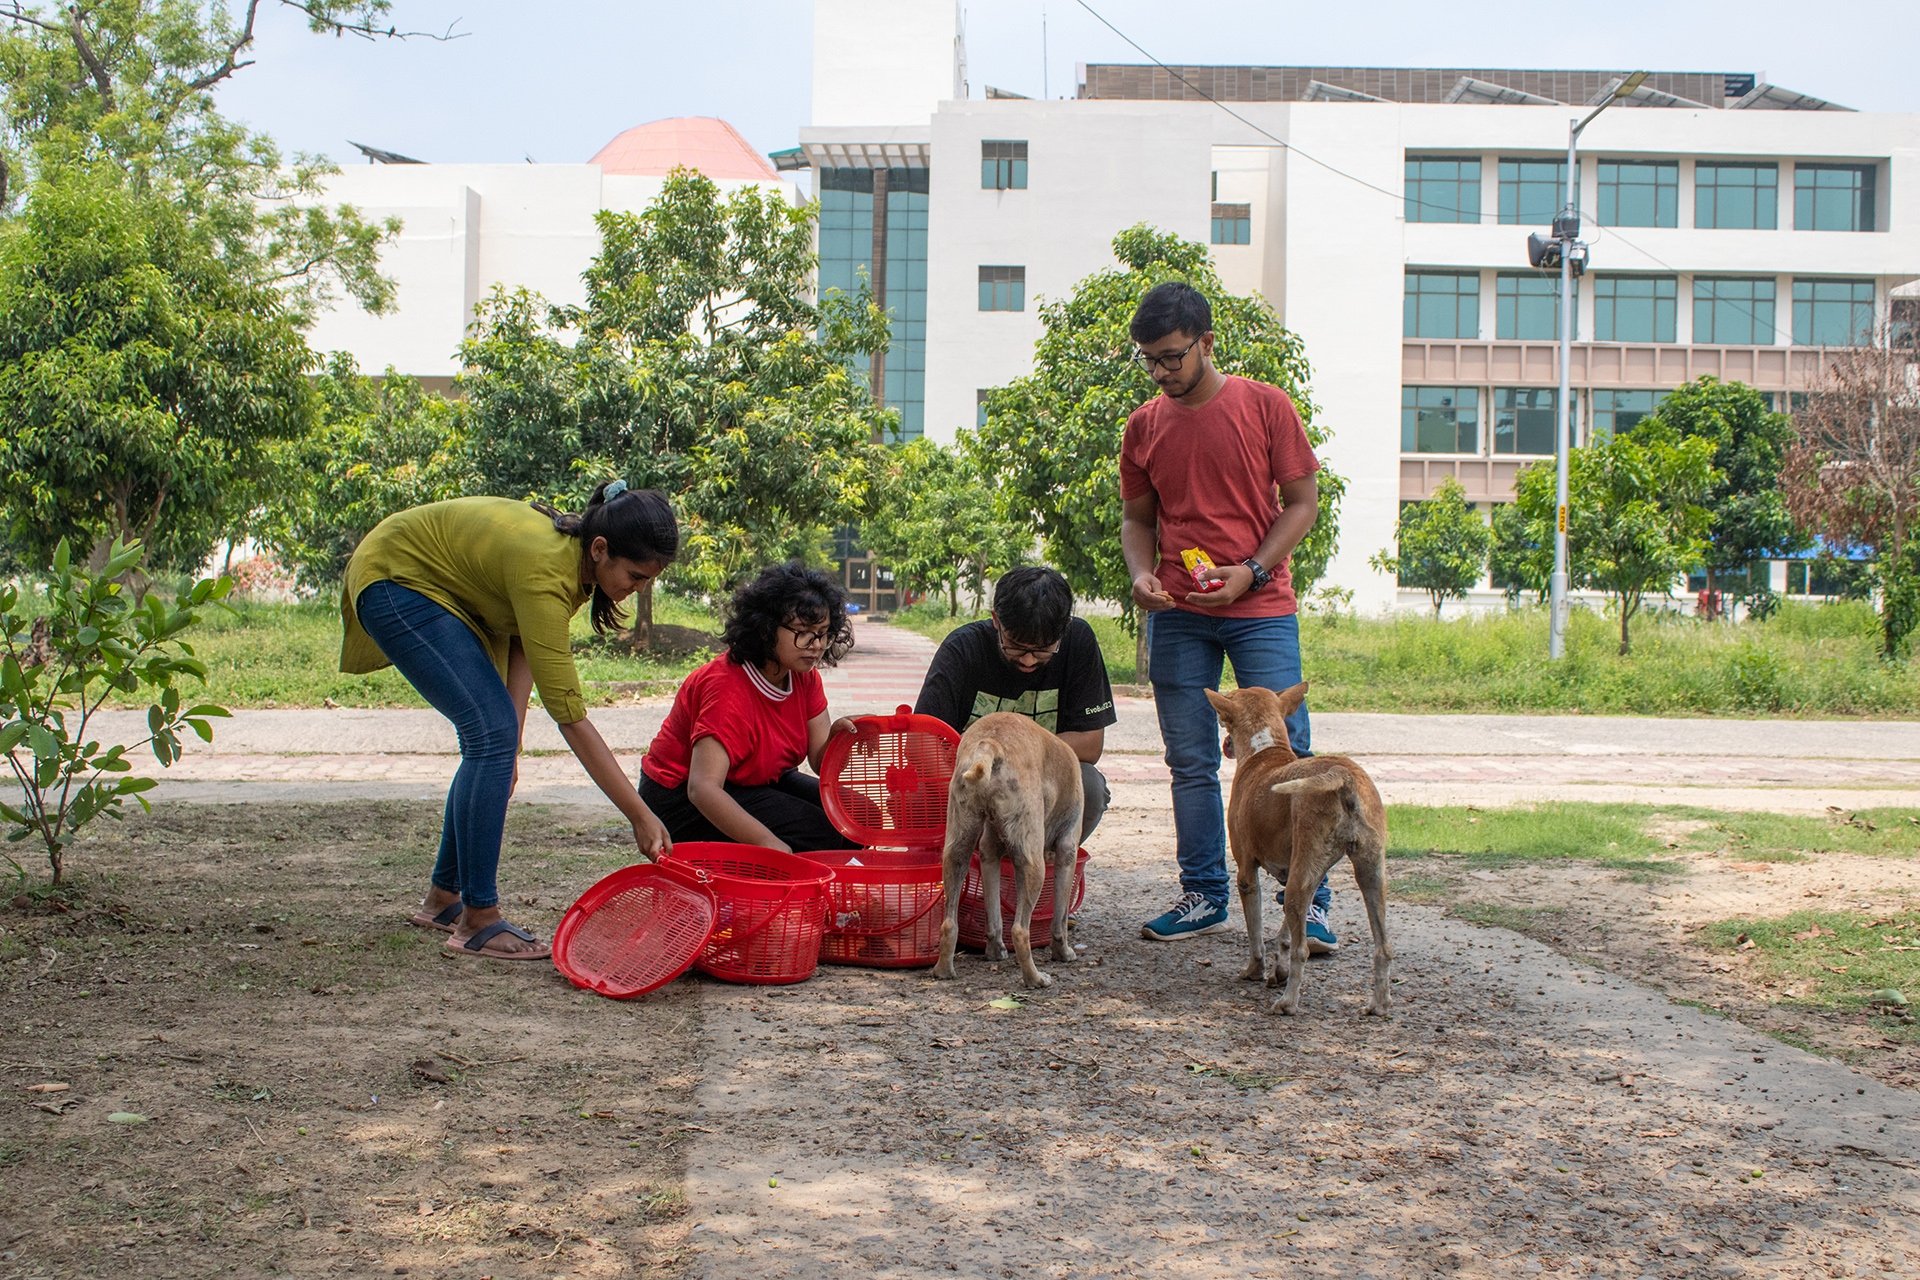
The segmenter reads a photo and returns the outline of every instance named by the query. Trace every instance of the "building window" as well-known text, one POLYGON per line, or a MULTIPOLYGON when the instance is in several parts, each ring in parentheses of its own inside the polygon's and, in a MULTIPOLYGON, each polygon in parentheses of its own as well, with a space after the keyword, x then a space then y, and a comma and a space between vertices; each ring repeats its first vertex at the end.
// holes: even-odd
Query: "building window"
POLYGON ((1409 157, 1405 160, 1405 218, 1406 222, 1477 223, 1480 219, 1481 171, 1479 158, 1470 157, 1409 157))
POLYGON ((1869 232, 1874 231, 1875 167, 1870 165, 1826 165, 1796 164, 1794 175, 1794 228, 1800 230, 1869 232))
MULTIPOLYGON (((1525 273, 1499 273, 1496 277, 1496 338, 1502 340, 1557 340, 1559 336, 1560 281, 1557 274, 1525 273)), ((1575 341, 1578 339, 1578 282, 1574 286, 1575 341)))
POLYGON ((1250 204, 1214 203, 1211 208, 1211 244, 1239 245, 1250 244, 1251 218, 1250 204))
POLYGON ((1695 165, 1695 228, 1776 230, 1778 223, 1777 166, 1772 164, 1722 164, 1701 162, 1695 165))
POLYGON ((980 266, 978 275, 979 295, 979 311, 1024 311, 1025 266, 980 266))
POLYGON ((1502 224, 1527 225, 1548 225, 1565 202, 1567 177, 1565 160, 1503 159, 1498 162, 1498 221, 1502 224))
POLYGON ((1703 344, 1744 345, 1768 345, 1775 341, 1776 282, 1770 278, 1699 278, 1694 281, 1692 342, 1703 344))
POLYGON ((1476 454, 1479 449, 1478 426, 1478 389, 1469 387, 1403 387, 1402 408, 1402 453, 1476 454))
POLYGON ((1507 387, 1493 389, 1493 450, 1495 454, 1521 454, 1550 455, 1554 453, 1557 428, 1557 392, 1555 388, 1507 387))
POLYGON ((1673 276, 1631 276, 1609 275, 1597 278, 1594 285, 1595 301, 1595 340, 1605 342, 1639 342, 1670 343, 1676 341, 1677 281, 1673 276))
POLYGON ((981 144, 981 188, 994 190, 1025 189, 1028 185, 1028 143, 1023 140, 983 140, 981 144))
POLYGON ((976 389, 976 428, 983 428, 987 425, 989 414, 989 399, 992 393, 991 389, 976 389))
POLYGON ((1792 286, 1793 341, 1795 345, 1839 347, 1861 345, 1869 341, 1873 329, 1874 286, 1872 281, 1795 279, 1792 286))
POLYGON ((1598 219, 1602 226, 1639 227, 1677 227, 1678 165, 1673 162, 1634 162, 1601 160, 1597 166, 1599 206, 1598 219))
POLYGON ((1403 337, 1475 340, 1479 335, 1478 315, 1479 281, 1477 273, 1409 271, 1407 275, 1403 311, 1403 337))
POLYGON ((1669 393, 1661 390, 1623 389, 1596 389, 1591 392, 1592 414, 1592 428, 1591 443, 1599 443, 1629 429, 1654 412, 1669 393))

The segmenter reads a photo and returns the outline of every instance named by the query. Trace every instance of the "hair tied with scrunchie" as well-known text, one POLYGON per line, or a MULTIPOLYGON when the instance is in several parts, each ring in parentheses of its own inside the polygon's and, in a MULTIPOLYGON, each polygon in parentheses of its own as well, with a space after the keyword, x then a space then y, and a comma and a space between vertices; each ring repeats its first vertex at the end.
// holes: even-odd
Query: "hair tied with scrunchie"
POLYGON ((607 483, 602 492, 602 502, 610 501, 621 494, 628 491, 628 484, 622 479, 616 479, 607 483))

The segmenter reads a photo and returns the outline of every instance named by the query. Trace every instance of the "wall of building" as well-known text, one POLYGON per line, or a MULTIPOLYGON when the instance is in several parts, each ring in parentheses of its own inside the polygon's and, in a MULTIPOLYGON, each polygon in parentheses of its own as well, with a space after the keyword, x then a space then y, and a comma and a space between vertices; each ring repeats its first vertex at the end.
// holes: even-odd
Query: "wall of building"
POLYGON ((811 124, 816 127, 894 124, 927 120, 942 101, 966 97, 961 77, 959 7, 955 0, 813 0, 813 59, 811 124))

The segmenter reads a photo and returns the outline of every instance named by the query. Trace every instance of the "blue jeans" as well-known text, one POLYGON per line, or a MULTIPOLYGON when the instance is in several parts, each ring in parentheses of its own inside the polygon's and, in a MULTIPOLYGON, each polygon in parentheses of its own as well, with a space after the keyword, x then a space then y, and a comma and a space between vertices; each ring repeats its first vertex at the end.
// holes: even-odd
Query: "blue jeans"
MULTIPOLYGON (((1232 661, 1239 686, 1284 690, 1302 680, 1297 617, 1225 618, 1177 609, 1147 615, 1150 676, 1170 773, 1181 887, 1222 906, 1230 899, 1231 878, 1226 858, 1225 820, 1219 779, 1221 724, 1204 691, 1219 688, 1224 658, 1232 661)), ((1310 723, 1304 702, 1286 721, 1290 745, 1299 756, 1310 754, 1310 723)))
POLYGON ((364 588, 354 603, 358 620, 386 657, 432 707, 452 721, 463 757, 447 796, 440 846, 431 879, 436 888, 458 893, 467 908, 484 909, 499 905, 496 877, 521 728, 511 696, 485 648, 466 624, 430 598, 384 579, 364 588))

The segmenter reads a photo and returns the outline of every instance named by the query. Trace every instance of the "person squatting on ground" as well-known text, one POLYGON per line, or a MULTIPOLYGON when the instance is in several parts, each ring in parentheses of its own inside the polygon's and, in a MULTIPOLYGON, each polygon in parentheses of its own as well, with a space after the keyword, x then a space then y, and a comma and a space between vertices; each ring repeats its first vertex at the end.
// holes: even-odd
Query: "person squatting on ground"
POLYGON ((659 814, 674 839, 744 842, 788 852, 846 848, 849 842, 826 818, 820 796, 819 763, 831 731, 853 728, 851 720, 830 721, 820 668, 837 664, 854 642, 843 590, 824 573, 792 563, 770 567, 734 592, 723 627, 724 653, 696 669, 683 681, 667 716, 642 761, 639 795, 659 814), (816 772, 812 776, 798 770, 804 760, 816 772))
MULTIPOLYGON (((1279 388, 1217 370, 1210 303, 1184 282, 1166 282, 1145 293, 1130 324, 1136 359, 1162 393, 1136 409, 1126 424, 1121 450, 1122 546, 1135 602, 1146 614, 1150 678, 1170 772, 1181 894, 1167 911, 1142 925, 1144 938, 1172 941, 1225 928, 1230 884, 1220 783, 1218 723, 1204 692, 1219 687, 1224 659, 1231 660, 1238 684, 1281 691, 1302 681, 1296 602, 1288 568, 1289 556, 1317 519, 1317 462, 1291 399, 1279 388)), ((1327 914, 1331 895, 1324 880, 1316 888, 1307 926, 1309 953, 1324 954, 1338 948, 1327 914)), ((1304 702, 1286 721, 1291 746, 1298 756, 1310 755, 1310 722, 1304 702)))
POLYGON ((1111 797, 1106 779, 1097 767, 1104 745, 1104 730, 1117 720, 1104 660, 1090 625, 1073 615, 1073 595, 1063 575, 1048 567, 1024 567, 1007 572, 996 584, 990 618, 954 629, 940 645, 928 669, 914 709, 962 732, 987 714, 1004 711, 1025 715, 1066 742, 1080 762, 1084 799, 1080 838, 1083 842, 1101 820, 1111 797))
POLYGON ((439 851, 426 897, 411 923, 450 932, 448 953, 497 959, 544 960, 549 947, 501 916, 496 875, 530 693, 534 688, 587 773, 630 822, 638 854, 652 860, 671 844, 665 827, 636 793, 587 714, 568 634, 571 618, 590 599, 592 626, 601 634, 624 623, 618 605, 670 565, 678 550, 678 525, 664 495, 613 480, 597 487, 580 515, 497 497, 471 497, 424 505, 388 516, 363 539, 348 564, 342 598, 344 673, 367 673, 391 664, 456 729, 462 758, 448 793, 439 851))

